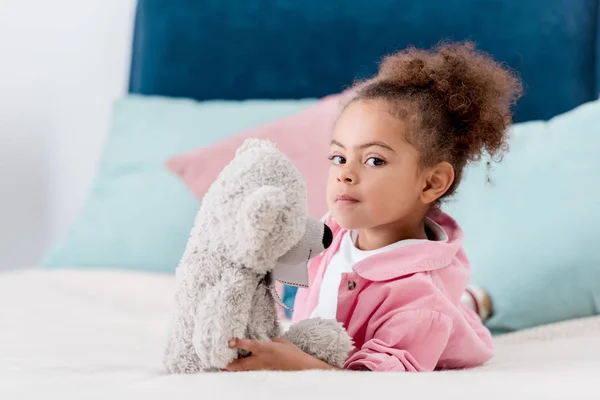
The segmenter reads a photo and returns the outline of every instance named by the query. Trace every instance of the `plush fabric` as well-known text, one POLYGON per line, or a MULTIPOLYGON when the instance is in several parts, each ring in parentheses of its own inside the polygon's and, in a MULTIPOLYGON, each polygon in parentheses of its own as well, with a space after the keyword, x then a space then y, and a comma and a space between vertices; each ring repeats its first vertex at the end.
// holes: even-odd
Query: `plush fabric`
POLYGON ((290 158, 303 175, 307 185, 309 215, 319 219, 327 210, 324 196, 329 166, 328 154, 331 131, 345 98, 350 93, 343 93, 326 97, 310 107, 272 122, 254 127, 210 146, 206 146, 193 151, 173 157, 167 163, 168 168, 181 177, 189 188, 200 201, 211 184, 216 178, 221 169, 231 160, 237 147, 246 139, 250 137, 268 139, 274 142, 280 150, 290 158))
POLYGON ((341 91, 357 77, 365 77, 374 73, 382 55, 412 45, 428 48, 443 39, 455 40, 472 39, 483 49, 517 70, 525 82, 525 95, 519 103, 516 121, 546 119, 593 99, 600 92, 599 37, 599 0, 487 0, 483 1, 463 0, 365 0, 331 1, 313 0, 241 1, 235 2, 207 0, 169 0, 139 0, 137 5, 129 91, 137 93, 188 97, 202 100, 209 99, 287 98, 320 97, 341 91))
POLYGON ((499 164, 493 164, 489 171, 485 161, 469 169, 455 199, 445 209, 460 223, 465 233, 465 248, 472 264, 472 282, 488 291, 493 301, 494 314, 486 324, 496 332, 515 330, 572 318, 593 315, 600 312, 600 253, 597 249, 600 238, 600 215, 597 210, 600 203, 600 187, 597 183, 600 172, 600 99, 544 122, 540 121, 513 126, 510 151, 499 164))
POLYGON ((312 105, 316 101, 309 99, 294 101, 215 101, 201 103, 189 100, 132 95, 117 102, 114 108, 114 120, 103 151, 91 192, 78 217, 63 240, 53 246, 42 262, 45 267, 62 267, 85 268, 95 267, 122 268, 173 273, 185 247, 199 205, 198 201, 187 189, 181 181, 164 167, 165 161, 176 154, 202 146, 207 146, 251 127, 295 113, 312 105))
MULTIPOLYGON (((272 290, 271 273, 279 260, 285 260, 294 265, 304 262, 324 251, 324 224, 317 219, 307 219, 306 188, 302 175, 290 160, 268 140, 248 139, 236 150, 235 157, 225 166, 204 197, 183 256, 177 270, 176 304, 169 332, 164 361, 167 371, 171 373, 190 373, 222 370, 235 359, 248 355, 247 351, 228 347, 228 341, 234 338, 248 338, 266 342, 282 335, 272 290), (301 251, 296 247, 301 243, 307 246, 301 251)), ((342 327, 334 319, 325 325, 318 320, 297 326, 289 338, 306 352, 330 364, 340 367, 352 349, 351 339, 342 327), (321 330, 321 336, 309 335, 316 330, 321 330), (338 346, 332 343, 331 338, 338 338, 338 346)))

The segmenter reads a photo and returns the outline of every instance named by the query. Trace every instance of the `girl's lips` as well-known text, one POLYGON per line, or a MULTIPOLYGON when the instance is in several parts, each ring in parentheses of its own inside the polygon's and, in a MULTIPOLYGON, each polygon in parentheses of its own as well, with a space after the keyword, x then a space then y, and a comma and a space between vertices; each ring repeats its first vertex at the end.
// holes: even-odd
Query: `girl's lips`
POLYGON ((353 204, 358 203, 358 200, 355 199, 350 196, 344 195, 339 195, 336 197, 336 201, 337 203, 348 204, 353 204))

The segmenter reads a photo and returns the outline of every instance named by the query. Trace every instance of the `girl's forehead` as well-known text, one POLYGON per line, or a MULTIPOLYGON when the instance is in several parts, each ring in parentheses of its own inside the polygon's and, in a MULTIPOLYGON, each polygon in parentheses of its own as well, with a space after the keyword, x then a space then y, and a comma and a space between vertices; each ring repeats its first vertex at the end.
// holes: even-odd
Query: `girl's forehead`
POLYGON ((346 146, 352 147, 359 146, 364 143, 380 141, 386 143, 391 147, 400 146, 405 143, 404 137, 405 129, 405 122, 400 118, 391 114, 386 106, 379 101, 357 101, 348 105, 339 118, 334 128, 332 138, 336 141, 346 146))

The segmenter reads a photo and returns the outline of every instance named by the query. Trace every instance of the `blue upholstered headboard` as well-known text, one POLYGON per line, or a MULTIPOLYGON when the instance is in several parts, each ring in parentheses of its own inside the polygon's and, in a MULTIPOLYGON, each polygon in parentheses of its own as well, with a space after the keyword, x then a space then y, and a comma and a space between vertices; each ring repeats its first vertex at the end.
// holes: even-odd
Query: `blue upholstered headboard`
POLYGON ((129 91, 135 93, 206 99, 292 98, 317 97, 341 91, 355 79, 374 74, 378 62, 383 55, 411 44, 420 47, 429 47, 443 39, 457 40, 472 39, 482 49, 516 69, 524 80, 525 94, 518 105, 515 120, 546 119, 596 97, 600 91, 600 0, 256 0, 138 0, 129 91))

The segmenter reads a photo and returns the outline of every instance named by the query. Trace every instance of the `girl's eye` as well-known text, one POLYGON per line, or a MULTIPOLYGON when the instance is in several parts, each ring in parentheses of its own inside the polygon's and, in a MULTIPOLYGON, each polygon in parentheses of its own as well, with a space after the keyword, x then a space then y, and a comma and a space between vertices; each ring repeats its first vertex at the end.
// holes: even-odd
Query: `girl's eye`
POLYGON ((334 155, 329 157, 329 160, 333 161, 334 164, 342 164, 346 161, 344 157, 338 155, 334 155))
POLYGON ((380 166, 385 164, 385 161, 382 159, 375 157, 370 157, 367 161, 367 165, 374 166, 380 166))

